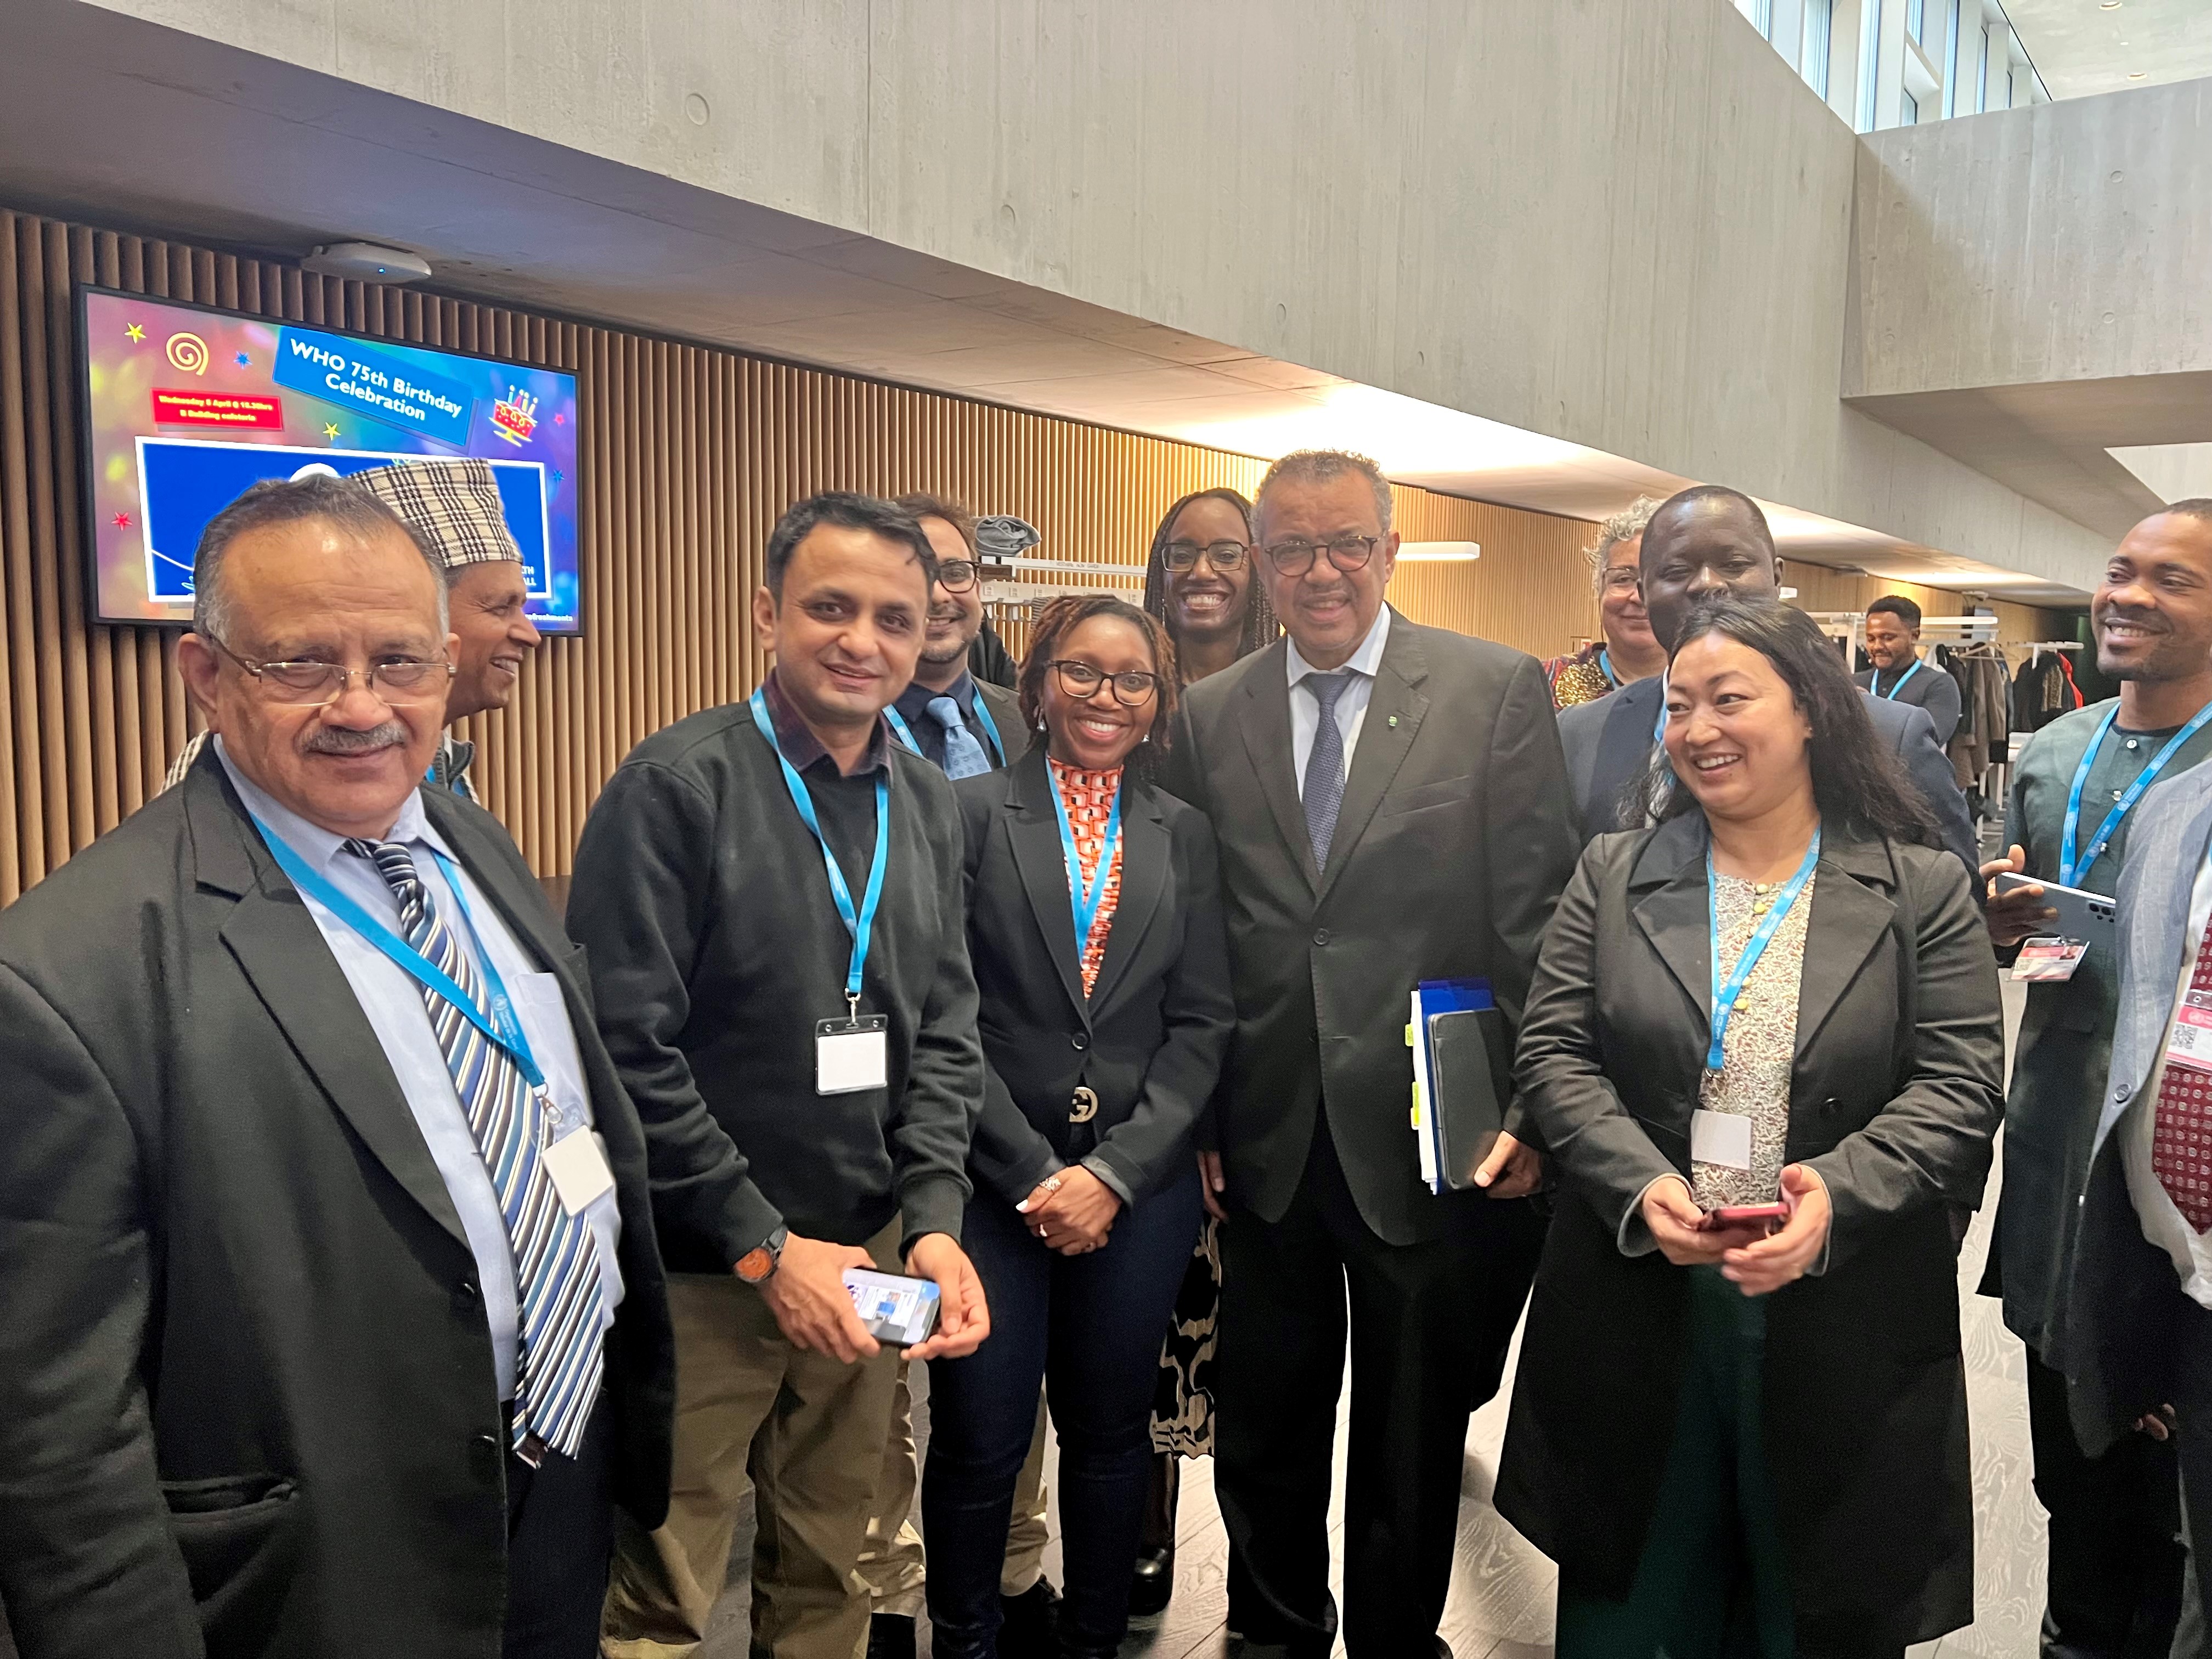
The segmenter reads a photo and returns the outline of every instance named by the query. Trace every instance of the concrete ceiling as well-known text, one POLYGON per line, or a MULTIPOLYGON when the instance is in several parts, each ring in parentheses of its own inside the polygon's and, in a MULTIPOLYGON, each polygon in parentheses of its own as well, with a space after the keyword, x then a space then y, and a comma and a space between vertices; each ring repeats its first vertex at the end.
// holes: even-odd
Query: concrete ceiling
POLYGON ((2212 6, 2204 0, 2124 0, 2108 9, 2102 0, 2004 0, 2005 13, 2053 100, 2212 76, 2212 6))
MULTIPOLYGON (((1618 457, 1378 390, 824 226, 69 0, 7 0, 9 51, 0 58, 0 204, 291 259, 322 242, 368 239, 416 250, 434 265, 437 289, 702 342, 1264 457, 1312 443, 1364 448, 1403 483, 1588 520, 1690 482, 1618 457)), ((1900 579, 1978 585, 2022 602, 2076 603, 2081 594, 1776 505, 1778 533, 1791 556, 1900 579)))

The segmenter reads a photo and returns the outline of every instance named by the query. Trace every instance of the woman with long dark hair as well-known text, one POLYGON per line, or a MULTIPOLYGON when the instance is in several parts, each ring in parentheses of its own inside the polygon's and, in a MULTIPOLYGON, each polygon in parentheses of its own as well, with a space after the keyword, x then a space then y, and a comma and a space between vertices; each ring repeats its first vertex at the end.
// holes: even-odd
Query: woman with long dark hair
POLYGON ((1978 1202, 2002 1109, 2002 1029, 1995 967, 1966 876, 1871 723, 1838 656, 1807 616, 1778 602, 1723 599, 1692 613, 1668 668, 1662 814, 1655 828, 1601 836, 1586 851, 1547 934, 1520 1032, 1516 1080, 1559 1173, 1557 1206, 1532 1300, 1495 1501, 1501 1512, 1559 1565, 1559 1659, 1887 1656, 1972 1621, 1972 1501, 1952 1218, 1978 1202))
POLYGON ((1194 1131, 1218 1081, 1234 1019, 1214 839, 1203 815, 1152 787, 1153 763, 1177 697, 1173 650, 1158 622, 1118 598, 1095 595, 1054 599, 1038 618, 1018 685, 1024 720, 1039 737, 1012 766, 956 782, 966 842, 969 933, 988 1074, 968 1163, 974 1186, 962 1233, 994 1312, 993 1340, 967 1360, 932 1369, 930 1444, 922 1492, 934 1650, 946 1659, 995 1653, 1009 1512, 1042 1382, 1059 1442, 1065 1593, 1057 1620, 1061 1655, 1110 1656, 1124 1632, 1151 1458, 1149 1424, 1162 1340, 1202 1216, 1194 1131))

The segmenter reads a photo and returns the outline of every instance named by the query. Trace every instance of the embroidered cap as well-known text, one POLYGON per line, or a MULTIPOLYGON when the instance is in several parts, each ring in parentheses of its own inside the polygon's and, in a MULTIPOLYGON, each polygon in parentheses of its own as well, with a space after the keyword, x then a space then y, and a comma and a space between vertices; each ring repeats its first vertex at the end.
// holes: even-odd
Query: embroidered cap
POLYGON ((449 572, 471 563, 502 561, 521 562, 523 555, 505 518, 501 498, 490 463, 477 457, 404 461, 353 474, 347 481, 379 500, 402 518, 449 572))

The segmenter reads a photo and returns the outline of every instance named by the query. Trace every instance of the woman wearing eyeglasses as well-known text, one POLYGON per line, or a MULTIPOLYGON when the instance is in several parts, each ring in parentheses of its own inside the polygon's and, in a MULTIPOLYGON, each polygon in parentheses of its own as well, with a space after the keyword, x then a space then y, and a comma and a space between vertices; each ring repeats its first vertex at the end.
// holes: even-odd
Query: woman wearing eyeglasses
POLYGON ((1280 631, 1261 583, 1254 580, 1250 503, 1239 492, 1222 487, 1186 495, 1171 506, 1155 532, 1147 564, 1144 609, 1161 623, 1173 641, 1182 684, 1194 684, 1273 641, 1280 631))
POLYGON ((1666 665, 1666 653, 1651 630, 1643 602, 1640 581, 1640 552, 1644 531, 1660 502, 1641 496, 1629 508, 1603 521, 1599 538, 1589 552, 1602 636, 1577 652, 1546 660, 1544 666, 1557 709, 1597 700, 1623 685, 1661 673, 1666 665))
POLYGON ((1234 1018, 1212 831, 1198 813, 1152 785, 1152 759, 1177 696, 1173 650, 1156 621, 1121 599, 1097 595, 1056 599, 1038 619, 1019 686, 1024 720, 1042 739, 1012 767, 957 784, 966 835, 970 949, 981 998, 979 1025, 988 1065, 984 1106, 972 1140, 963 1243, 983 1279, 994 1313, 994 1340, 969 1358, 932 1366, 930 1445, 922 1492, 934 1650, 947 1658, 994 1653, 1009 1511, 1042 1381, 1059 1441, 1066 1590, 1058 1621, 1063 1655, 1112 1656, 1123 1635, 1150 1461, 1150 1415, 1161 1343, 1202 1213, 1192 1129, 1213 1091, 1234 1018))

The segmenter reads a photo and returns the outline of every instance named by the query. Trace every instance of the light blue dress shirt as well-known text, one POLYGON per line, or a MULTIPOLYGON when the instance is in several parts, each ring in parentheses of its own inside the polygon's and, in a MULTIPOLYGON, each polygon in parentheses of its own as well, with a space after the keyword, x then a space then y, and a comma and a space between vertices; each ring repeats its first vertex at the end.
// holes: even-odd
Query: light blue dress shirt
MULTIPOLYGON (((331 912, 304 893, 302 898, 369 1021, 453 1202, 477 1265, 501 1400, 512 1399, 515 1386, 519 1301, 512 1246, 499 1204, 416 981, 331 912)), ((487 949, 507 988, 536 1060, 563 1116, 593 1122, 580 1055, 556 975, 542 970, 507 928, 491 899, 464 869, 461 878, 477 933, 472 933, 429 849, 455 856, 425 817, 418 793, 410 795, 386 840, 408 845, 433 904, 480 968, 487 949)), ((245 805, 336 889, 400 933, 397 898, 371 861, 342 850, 344 838, 315 826, 276 801, 240 772, 216 738, 217 754, 245 805)), ((611 1189, 583 1212, 596 1241, 606 1324, 624 1294, 617 1252, 620 1223, 617 1196, 611 1189)))
MULTIPOLYGON (((1346 775, 1349 780, 1357 743, 1383 653, 1393 613, 1388 604, 1382 606, 1364 638, 1343 667, 1353 671, 1351 681, 1339 695, 1334 711, 1341 738, 1346 775)), ((1285 637, 1286 665, 1294 764, 1299 794, 1303 799, 1306 770, 1319 724, 1318 701, 1311 691, 1297 696, 1297 687, 1310 675, 1324 672, 1312 667, 1301 655, 1294 641, 1285 637)))

